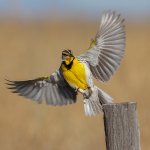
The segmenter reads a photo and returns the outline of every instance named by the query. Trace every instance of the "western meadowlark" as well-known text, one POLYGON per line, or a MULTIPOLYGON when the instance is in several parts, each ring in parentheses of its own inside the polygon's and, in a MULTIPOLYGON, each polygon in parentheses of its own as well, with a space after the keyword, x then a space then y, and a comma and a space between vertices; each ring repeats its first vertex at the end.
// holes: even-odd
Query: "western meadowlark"
POLYGON ((43 77, 37 78, 33 80, 19 81, 12 81, 8 80, 9 89, 12 89, 12 92, 17 93, 20 95, 33 100, 40 104, 44 99, 47 104, 54 105, 64 105, 74 103, 76 102, 77 93, 79 92, 83 95, 84 103, 85 114, 91 116, 102 111, 102 104, 108 103, 112 103, 112 98, 107 94, 96 86, 94 85, 93 81, 93 77, 103 82, 107 82, 119 66, 122 58, 124 54, 125 44, 125 40, 124 19, 120 15, 115 12, 107 11, 102 14, 100 26, 97 33, 95 37, 91 42, 89 49, 85 53, 75 57, 70 49, 64 49, 62 52, 62 62, 59 69, 57 69, 54 73, 47 77, 43 77))

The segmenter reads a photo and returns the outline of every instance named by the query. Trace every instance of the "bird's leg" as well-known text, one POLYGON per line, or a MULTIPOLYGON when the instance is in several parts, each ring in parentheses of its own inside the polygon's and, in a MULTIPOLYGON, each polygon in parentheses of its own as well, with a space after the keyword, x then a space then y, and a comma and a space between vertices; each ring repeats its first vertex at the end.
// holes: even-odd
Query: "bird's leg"
POLYGON ((89 98, 91 96, 92 92, 93 92, 91 87, 88 87, 88 88, 84 90, 80 88, 77 89, 78 92, 82 94, 84 98, 89 98))

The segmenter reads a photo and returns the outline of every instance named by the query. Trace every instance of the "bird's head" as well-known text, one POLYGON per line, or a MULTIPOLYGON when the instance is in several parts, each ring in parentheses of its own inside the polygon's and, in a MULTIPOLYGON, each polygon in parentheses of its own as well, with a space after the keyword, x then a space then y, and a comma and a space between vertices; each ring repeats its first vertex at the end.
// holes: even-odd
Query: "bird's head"
POLYGON ((66 65, 69 65, 73 60, 75 58, 73 54, 70 49, 64 49, 62 52, 62 62, 65 62, 66 65))

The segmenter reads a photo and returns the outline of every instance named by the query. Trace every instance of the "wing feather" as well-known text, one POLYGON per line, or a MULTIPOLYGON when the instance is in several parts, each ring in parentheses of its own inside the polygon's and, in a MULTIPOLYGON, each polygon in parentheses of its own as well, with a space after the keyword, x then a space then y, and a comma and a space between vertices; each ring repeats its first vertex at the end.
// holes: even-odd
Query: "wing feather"
POLYGON ((99 63, 101 67, 104 71, 106 75, 106 76, 108 79, 111 74, 111 71, 109 69, 105 64, 106 63, 103 63, 102 61, 99 63))
POLYGON ((57 70, 57 71, 47 78, 38 78, 33 80, 19 81, 13 81, 7 80, 8 89, 12 90, 13 93, 17 93, 21 96, 23 96, 37 102, 38 103, 42 103, 43 100, 45 100, 47 104, 54 105, 64 105, 74 103, 76 102, 76 98, 77 92, 76 93, 74 89, 72 89, 64 79, 60 70, 57 70))
POLYGON ((97 33, 95 37, 95 41, 96 41, 92 48, 89 49, 86 53, 79 56, 79 58, 84 59, 88 62, 92 73, 94 77, 104 82, 109 80, 110 78, 115 72, 119 66, 124 54, 125 44, 125 32, 124 28, 125 28, 124 24, 124 20, 121 16, 121 15, 111 11, 108 11, 103 13, 101 20, 100 28, 97 33))
POLYGON ((67 93, 66 93, 62 87, 58 90, 61 90, 62 95, 60 95, 63 102, 64 105, 65 103, 65 106, 68 102, 69 97, 67 93), (63 95, 65 96, 62 96, 63 95))
POLYGON ((36 87, 34 87, 32 91, 32 92, 29 93, 27 97, 28 98, 35 100, 35 98, 34 98, 40 89, 39 89, 36 87))
POLYGON ((46 98, 47 96, 46 100, 46 103, 50 105, 53 105, 53 101, 51 93, 52 91, 51 85, 50 85, 48 86, 47 87, 47 91, 46 96, 47 94, 46 98))

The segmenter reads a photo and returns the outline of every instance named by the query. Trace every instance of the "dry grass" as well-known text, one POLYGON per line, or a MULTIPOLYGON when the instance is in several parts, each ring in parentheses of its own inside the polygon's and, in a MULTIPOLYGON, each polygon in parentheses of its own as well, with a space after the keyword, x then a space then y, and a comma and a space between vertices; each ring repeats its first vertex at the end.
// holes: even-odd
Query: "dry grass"
MULTIPOLYGON (((98 24, 70 23, 31 23, 27 24, 15 23, 0 23, 0 81, 1 83, 0 90, 0 150, 35 150, 92 150, 105 149, 104 133, 102 115, 97 115, 96 117, 90 118, 84 116, 82 100, 81 96, 79 96, 77 103, 73 105, 61 107, 54 107, 43 105, 45 104, 40 105, 13 94, 5 88, 4 82, 4 78, 8 78, 14 80, 29 79, 49 74, 59 67, 62 48, 70 48, 74 50, 74 54, 78 55, 86 49, 89 45, 89 36, 95 34, 98 24)), ((148 150, 150 146, 149 140, 150 136, 149 128, 150 126, 150 102, 149 98, 150 78, 150 69, 149 65, 150 61, 150 29, 149 24, 137 25, 128 24, 126 29, 127 33, 127 41, 126 54, 120 68, 112 79, 106 84, 97 83, 97 85, 114 97, 116 102, 131 101, 138 101, 138 111, 141 133, 141 141, 142 149, 148 150)))

